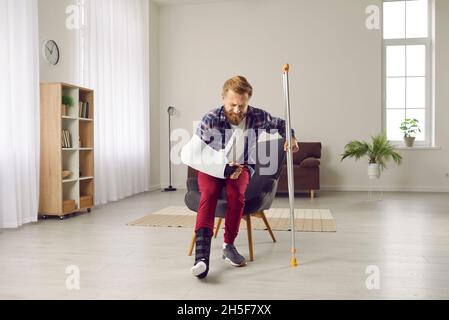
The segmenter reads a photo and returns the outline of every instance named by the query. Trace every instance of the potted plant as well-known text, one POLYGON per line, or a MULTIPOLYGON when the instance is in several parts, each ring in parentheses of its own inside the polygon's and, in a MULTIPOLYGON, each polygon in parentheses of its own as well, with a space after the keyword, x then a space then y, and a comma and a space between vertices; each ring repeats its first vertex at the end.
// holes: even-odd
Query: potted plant
POLYGON ((62 96, 62 115, 65 116, 67 115, 67 108, 68 106, 72 106, 74 105, 74 101, 72 97, 68 96, 62 96))
POLYGON ((408 147, 413 147, 415 140, 415 136, 412 136, 412 134, 416 134, 416 132, 421 132, 418 122, 420 122, 416 119, 411 119, 407 118, 402 122, 400 126, 400 130, 403 132, 405 145, 408 147))
POLYGON ((402 161, 402 156, 397 152, 395 150, 394 146, 388 141, 385 133, 382 133, 370 138, 373 140, 369 143, 365 141, 351 141, 346 145, 341 161, 351 157, 357 160, 365 156, 369 159, 368 172, 369 179, 376 179, 380 177, 380 173, 386 168, 386 162, 391 158, 399 165, 402 161))

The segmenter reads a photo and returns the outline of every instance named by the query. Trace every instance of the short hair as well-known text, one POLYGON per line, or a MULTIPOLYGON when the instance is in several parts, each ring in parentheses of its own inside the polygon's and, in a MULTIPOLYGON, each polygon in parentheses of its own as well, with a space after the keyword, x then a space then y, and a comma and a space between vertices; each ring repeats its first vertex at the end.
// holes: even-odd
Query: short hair
POLYGON ((231 78, 226 81, 223 87, 223 95, 224 95, 230 90, 242 95, 246 93, 247 93, 250 98, 251 98, 253 93, 253 89, 252 87, 246 78, 242 76, 236 76, 231 78))

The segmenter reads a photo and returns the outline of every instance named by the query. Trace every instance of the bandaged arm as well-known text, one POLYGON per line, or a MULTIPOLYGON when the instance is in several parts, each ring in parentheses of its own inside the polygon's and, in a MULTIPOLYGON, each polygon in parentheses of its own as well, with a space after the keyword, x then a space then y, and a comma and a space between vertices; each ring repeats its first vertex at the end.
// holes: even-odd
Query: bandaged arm
POLYGON ((195 133, 188 143, 181 149, 181 161, 192 168, 217 178, 225 179, 225 171, 228 161, 224 149, 221 151, 217 151, 207 144, 195 133))

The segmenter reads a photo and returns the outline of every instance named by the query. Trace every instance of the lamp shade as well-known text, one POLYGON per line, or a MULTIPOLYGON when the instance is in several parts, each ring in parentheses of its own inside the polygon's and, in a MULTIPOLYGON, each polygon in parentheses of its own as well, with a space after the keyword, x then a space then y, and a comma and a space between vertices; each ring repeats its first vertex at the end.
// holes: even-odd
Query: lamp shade
POLYGON ((175 114, 176 110, 176 108, 171 106, 169 107, 168 107, 167 111, 170 116, 173 116, 175 114))

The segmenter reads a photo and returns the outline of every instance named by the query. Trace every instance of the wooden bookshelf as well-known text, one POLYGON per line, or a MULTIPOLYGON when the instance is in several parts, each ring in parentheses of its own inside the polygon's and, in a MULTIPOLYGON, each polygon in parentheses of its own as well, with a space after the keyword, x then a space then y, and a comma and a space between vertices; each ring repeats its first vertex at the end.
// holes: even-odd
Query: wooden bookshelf
POLYGON ((40 186, 39 215, 44 218, 48 216, 57 216, 62 219, 71 214, 84 211, 90 212, 94 205, 94 184, 95 180, 94 167, 94 90, 63 83, 41 83, 40 88, 40 133, 41 137, 40 148, 40 186), (63 95, 72 98, 73 106, 67 106, 63 115, 62 99, 63 95), (71 145, 63 146, 63 130, 70 132, 71 140, 71 145), (87 117, 80 115, 80 102, 88 103, 88 112, 87 117), (63 170, 72 172, 71 176, 63 178, 63 170))

